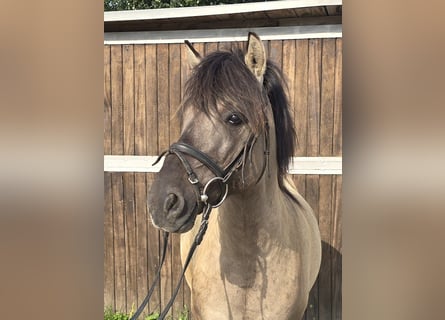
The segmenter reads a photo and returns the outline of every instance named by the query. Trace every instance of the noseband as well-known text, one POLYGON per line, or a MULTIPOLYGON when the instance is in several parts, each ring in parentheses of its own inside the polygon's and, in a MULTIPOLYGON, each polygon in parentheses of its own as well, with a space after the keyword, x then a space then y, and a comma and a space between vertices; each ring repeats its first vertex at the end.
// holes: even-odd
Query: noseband
POLYGON ((228 192, 228 187, 227 182, 235 171, 242 165, 243 162, 244 148, 225 170, 223 169, 208 156, 199 150, 183 142, 179 142, 171 145, 168 152, 170 154, 174 154, 181 162, 188 176, 188 180, 194 189, 196 197, 196 213, 200 213, 205 205, 209 204, 213 208, 219 207, 222 204, 226 197, 228 192), (184 155, 190 156, 197 160, 211 170, 215 177, 211 178, 205 185, 202 184, 193 170, 189 162, 184 155), (211 185, 218 182, 222 183, 221 193, 216 201, 210 201, 209 197, 207 193, 211 185))

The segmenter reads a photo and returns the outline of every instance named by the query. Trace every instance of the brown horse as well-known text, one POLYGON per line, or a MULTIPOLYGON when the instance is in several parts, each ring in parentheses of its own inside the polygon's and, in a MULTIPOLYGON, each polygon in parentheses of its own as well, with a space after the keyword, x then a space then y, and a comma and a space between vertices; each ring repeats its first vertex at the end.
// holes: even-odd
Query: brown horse
POLYGON ((309 292, 315 281, 319 270, 321 257, 321 243, 317 222, 310 207, 285 176, 295 145, 295 132, 289 110, 281 72, 273 63, 267 60, 263 43, 257 35, 250 33, 245 55, 241 51, 215 52, 203 58, 186 42, 190 52, 190 63, 193 67, 191 76, 187 82, 182 104, 183 112, 181 135, 178 142, 170 147, 163 166, 149 193, 149 207, 153 224, 167 231, 181 233, 181 255, 183 263, 199 226, 194 220, 207 206, 213 206, 204 240, 194 255, 186 274, 186 279, 191 289, 193 319, 301 319, 307 304, 309 292))

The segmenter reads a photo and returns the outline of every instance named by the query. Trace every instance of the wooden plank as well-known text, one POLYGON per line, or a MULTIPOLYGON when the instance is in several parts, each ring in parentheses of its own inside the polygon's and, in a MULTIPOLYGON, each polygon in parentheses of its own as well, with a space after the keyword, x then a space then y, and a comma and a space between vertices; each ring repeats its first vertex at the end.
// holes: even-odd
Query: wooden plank
POLYGON ((193 43, 194 48, 197 50, 197 51, 202 57, 205 56, 205 44, 203 43, 193 43))
POLYGON ((283 41, 281 40, 275 40, 273 41, 268 41, 268 58, 275 62, 280 69, 282 69, 283 45, 283 41))
POLYGON ((336 45, 335 68, 335 80, 334 105, 333 144, 333 155, 341 156, 342 152, 342 39, 336 39, 336 45))
POLYGON ((148 285, 148 267, 147 236, 148 229, 147 227, 148 217, 146 201, 147 197, 146 174, 144 173, 135 173, 135 203, 136 221, 135 219, 136 227, 136 270, 137 292, 137 306, 139 306, 147 293, 149 288, 148 285))
MULTIPOLYGON (((295 64, 296 64, 294 76, 294 86, 292 91, 294 104, 293 103, 294 113, 294 123, 297 136, 296 151, 295 156, 307 156, 307 88, 308 66, 308 40, 295 40, 295 64)), ((302 196, 305 197, 306 191, 306 178, 302 175, 297 175, 294 179, 297 189, 302 196)))
POLYGON ((169 72, 168 76, 169 82, 169 94, 168 92, 170 117, 169 126, 169 144, 173 143, 179 139, 180 131, 180 117, 179 108, 181 101, 181 63, 180 56, 181 56, 179 44, 169 44, 169 72))
POLYGON ((158 97, 157 101, 158 107, 158 144, 161 151, 167 149, 170 143, 169 134, 169 123, 170 119, 169 106, 169 57, 168 53, 169 49, 167 44, 159 44, 156 51, 157 59, 157 83, 158 97))
POLYGON ((208 55, 210 53, 214 52, 218 50, 218 43, 216 42, 207 42, 209 43, 205 43, 205 48, 204 53, 205 51, 204 55, 208 55))
MULTIPOLYGON (((232 42, 219 42, 218 45, 218 50, 221 51, 230 51, 234 45, 234 43, 232 42)), ((246 35, 246 40, 247 38, 247 33, 246 35)))
MULTIPOLYGON (((146 123, 147 129, 146 133, 147 141, 147 146, 146 148, 147 154, 159 154, 158 135, 158 91, 157 68, 157 45, 145 45, 145 70, 146 92, 146 123)), ((150 287, 155 276, 159 263, 159 230, 153 227, 148 219, 146 224, 147 230, 147 259, 148 281, 148 286, 150 287)), ((148 314, 160 310, 160 286, 154 292, 148 306, 148 314)), ((146 174, 147 193, 150 188, 154 177, 152 174, 146 174)), ((147 217, 149 213, 147 209, 147 217)), ((146 194, 145 199, 146 202, 146 194)))
MULTIPOLYGON (((161 297, 161 309, 164 309, 171 298, 173 291, 173 287, 174 285, 172 279, 172 241, 170 240, 167 246, 167 251, 165 261, 161 271, 161 278, 160 282, 161 294, 160 299, 161 297)), ((166 316, 173 316, 173 312, 171 308, 166 316)), ((162 242, 161 245, 162 247, 162 242)))
MULTIPOLYGON (((151 286, 153 282, 160 264, 160 250, 162 244, 160 244, 160 231, 153 226, 150 219, 148 219, 147 224, 147 240, 148 244, 147 247, 148 259, 149 281, 148 285, 151 286)), ((159 282, 150 300, 148 305, 149 313, 160 312, 161 308, 161 286, 159 282)), ((146 174, 147 190, 149 190, 154 180, 154 174, 146 174)))
POLYGON ((290 178, 293 182, 299 194, 304 198, 305 198, 305 175, 299 174, 294 174, 296 175, 291 175, 290 178))
POLYGON ((184 304, 184 306, 188 309, 186 310, 191 310, 191 291, 189 286, 188 285, 186 280, 184 280, 183 283, 183 292, 184 300, 183 298, 184 304))
POLYGON ((146 103, 146 92, 145 47, 144 45, 134 45, 134 88, 135 92, 134 94, 135 114, 134 137, 134 155, 147 155, 147 146, 146 103))
POLYGON ((114 249, 113 236, 114 238, 113 229, 113 217, 112 206, 113 202, 112 195, 112 187, 111 179, 112 173, 104 173, 104 307, 110 307, 115 308, 114 267, 114 249))
MULTIPOLYGON (((320 214, 319 223, 322 240, 324 242, 322 256, 322 260, 319 278, 319 314, 321 319, 336 319, 334 314, 332 314, 334 304, 337 303, 333 300, 334 294, 333 280, 334 274, 334 250, 332 240, 332 235, 336 226, 333 220, 333 202, 335 198, 334 189, 335 176, 320 176, 320 214)), ((325 156, 329 156, 333 154, 334 129, 334 113, 335 89, 336 39, 323 39, 322 42, 321 106, 320 117, 320 155, 325 156)))
MULTIPOLYGON (((138 307, 149 290, 148 283, 147 234, 147 212, 146 199, 147 195, 146 180, 146 175, 143 173, 137 173, 134 175, 135 183, 134 189, 135 193, 135 198, 136 250, 136 271, 137 299, 136 304, 138 307)), ((135 99, 135 129, 134 150, 136 155, 147 155, 147 142, 146 85, 146 72, 145 49, 145 45, 134 45, 134 71, 135 77, 134 81, 135 99)))
POLYGON ((111 90, 112 102, 111 100, 112 108, 111 120, 112 126, 112 147, 111 154, 123 154, 123 114, 122 91, 122 46, 111 46, 111 90))
POLYGON ((294 118, 297 137, 297 145, 296 156, 307 156, 307 139, 308 131, 307 133, 308 101, 308 73, 309 61, 308 40, 296 40, 296 67, 295 78, 294 99, 295 103, 294 108, 294 118))
POLYGON ((322 242, 326 243, 322 247, 322 258, 320 270, 318 278, 319 280, 319 307, 318 305, 320 319, 332 319, 331 316, 332 303, 331 299, 332 291, 332 253, 331 246, 332 212, 332 181, 335 176, 324 175, 326 176, 320 176, 319 181, 319 226, 322 242))
MULTIPOLYGON (((134 173, 125 173, 123 177, 124 212, 125 230, 126 275, 126 286, 127 302, 126 309, 128 313, 137 302, 137 287, 136 264, 137 260, 136 251, 136 219, 134 198, 135 194, 134 185, 134 173)), ((125 45, 123 48, 123 100, 124 140, 124 154, 134 154, 135 111, 134 86, 134 50, 133 45, 125 45)))
MULTIPOLYGON (((123 176, 120 172, 111 175, 112 183, 112 202, 114 245, 114 277, 115 281, 114 285, 115 295, 115 310, 126 311, 126 294, 125 290, 126 286, 125 263, 125 238, 123 208, 123 176)), ((122 81, 122 46, 111 46, 111 83, 112 105, 112 147, 111 154, 121 155, 124 152, 123 137, 123 114, 122 81)))
POLYGON ((134 173, 126 173, 123 177, 124 205, 125 236, 126 267, 126 281, 127 303, 127 312, 130 312, 135 306, 137 302, 137 266, 136 223, 135 200, 135 186, 134 173))
MULTIPOLYGON (((308 203, 312 208, 317 219, 319 222, 319 202, 320 196, 319 179, 319 175, 306 175, 306 191, 305 198, 308 203)), ((311 291, 308 304, 309 306, 307 310, 307 319, 320 319, 319 314, 318 305, 319 307, 319 282, 318 278, 316 283, 311 291)))
MULTIPOLYGON (((115 308, 114 283, 114 259, 113 226, 112 198, 111 181, 111 173, 104 172, 104 177, 104 307, 108 307, 115 308)), ((111 50, 110 46, 104 46, 104 154, 111 154, 112 148, 112 129, 111 125, 112 120, 111 87, 111 50)))
MULTIPOLYGON (((333 211, 331 241, 333 255, 332 256, 332 319, 342 319, 342 209, 341 205, 342 189, 342 176, 335 176, 333 183, 333 211)), ((334 111, 333 144, 333 155, 342 155, 342 39, 336 39, 335 75, 334 111)))
POLYGON ((112 135, 111 124, 111 114, 112 110, 111 97, 111 50, 110 46, 104 46, 104 154, 111 154, 112 135))
POLYGON ((322 68, 321 80, 321 99, 320 122, 320 156, 331 156, 333 153, 333 140, 334 118, 334 101, 335 93, 334 95, 335 85, 335 39, 324 39, 322 43, 322 63, 321 70, 322 68))
POLYGON ((283 40, 282 59, 282 70, 287 84, 288 90, 288 98, 291 115, 294 116, 295 104, 295 84, 296 62, 296 44, 295 40, 283 40))
POLYGON ((308 99, 307 103, 308 109, 308 142, 307 156, 318 156, 320 149, 319 142, 320 114, 321 68, 321 40, 317 39, 311 39, 309 42, 309 57, 308 80, 308 99))
POLYGON ((126 312, 126 306, 127 302, 126 297, 126 262, 125 245, 126 247, 125 238, 125 224, 123 202, 124 202, 123 195, 123 173, 112 173, 112 199, 113 223, 114 245, 114 275, 115 283, 114 287, 115 293, 115 309, 119 311, 126 312))
POLYGON ((318 298, 317 294, 318 290, 318 280, 314 285, 309 294, 309 298, 307 306, 305 313, 302 318, 302 320, 325 320, 323 319, 319 319, 318 316, 318 312, 316 311, 318 308, 318 298))
POLYGON ((123 59, 123 115, 124 125, 123 129, 124 139, 124 154, 127 155, 134 154, 134 132, 135 124, 134 81, 134 60, 133 45, 124 45, 122 49, 123 59))
MULTIPOLYGON (((172 271, 171 275, 172 287, 174 291, 180 278, 182 267, 180 252, 180 234, 171 234, 172 252, 172 271)), ((183 309, 184 303, 184 292, 182 285, 172 307, 172 314, 174 319, 178 318, 180 314, 183 309)))
POLYGON ((188 78, 189 78, 190 70, 189 63, 188 65, 187 50, 188 50, 184 44, 183 43, 180 47, 181 53, 181 97, 185 96, 184 95, 184 92, 185 84, 188 78))
POLYGON ((157 64, 156 45, 145 45, 145 61, 146 103, 145 102, 146 110, 146 123, 147 129, 146 133, 147 143, 146 150, 147 154, 159 154, 158 137, 158 97, 157 64))
POLYGON ((342 176, 335 176, 333 183, 333 211, 331 240, 333 253, 332 260, 332 304, 332 319, 342 319, 342 204, 341 200, 342 194, 342 176))

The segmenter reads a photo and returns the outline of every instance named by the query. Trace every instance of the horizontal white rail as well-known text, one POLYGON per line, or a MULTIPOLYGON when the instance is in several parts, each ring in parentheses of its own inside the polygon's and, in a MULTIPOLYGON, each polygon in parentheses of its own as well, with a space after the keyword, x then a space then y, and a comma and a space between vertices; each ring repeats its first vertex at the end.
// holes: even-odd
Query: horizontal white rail
POLYGON ((342 175, 342 157, 293 157, 291 163, 288 170, 289 174, 335 174, 342 175))
MULTIPOLYGON (((152 173, 159 172, 163 164, 163 159, 156 165, 152 165, 158 157, 156 156, 130 156, 108 155, 104 155, 104 172, 143 172, 152 173)), ((302 174, 341 175, 342 173, 342 157, 293 157, 289 169, 289 174, 302 174)))
POLYGON ((298 26, 250 28, 216 29, 193 30, 155 31, 119 32, 108 32, 104 33, 104 45, 134 44, 150 44, 173 43, 184 43, 184 40, 188 40, 193 43, 204 42, 218 42, 247 41, 247 35, 250 31, 258 34, 262 40, 308 39, 329 38, 342 38, 342 25, 336 24, 330 25, 320 25, 298 26))

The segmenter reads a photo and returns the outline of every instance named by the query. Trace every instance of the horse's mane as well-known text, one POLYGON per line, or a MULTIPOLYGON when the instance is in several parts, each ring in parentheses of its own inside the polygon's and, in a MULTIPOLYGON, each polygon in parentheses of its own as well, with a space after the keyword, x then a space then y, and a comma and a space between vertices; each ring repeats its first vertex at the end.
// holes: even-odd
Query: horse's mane
POLYGON ((285 89, 285 83, 283 75, 280 69, 272 62, 268 59, 267 68, 264 77, 263 85, 267 93, 272 109, 274 117, 277 143, 277 159, 280 175, 285 175, 287 171, 291 158, 294 153, 296 145, 296 133, 291 115, 288 101, 285 89))
POLYGON ((255 135, 264 131, 266 123, 265 108, 270 104, 273 112, 277 143, 278 180, 281 189, 293 197, 284 186, 283 180, 288 168, 291 157, 294 155, 296 135, 289 109, 289 105, 286 93, 287 89, 282 72, 272 61, 268 60, 263 82, 263 89, 257 84, 257 80, 244 63, 244 54, 240 49, 230 51, 220 51, 214 52, 204 57, 193 71, 186 84, 183 105, 192 105, 210 115, 217 112, 217 104, 221 104, 227 109, 239 112, 245 116, 248 124, 255 135))

